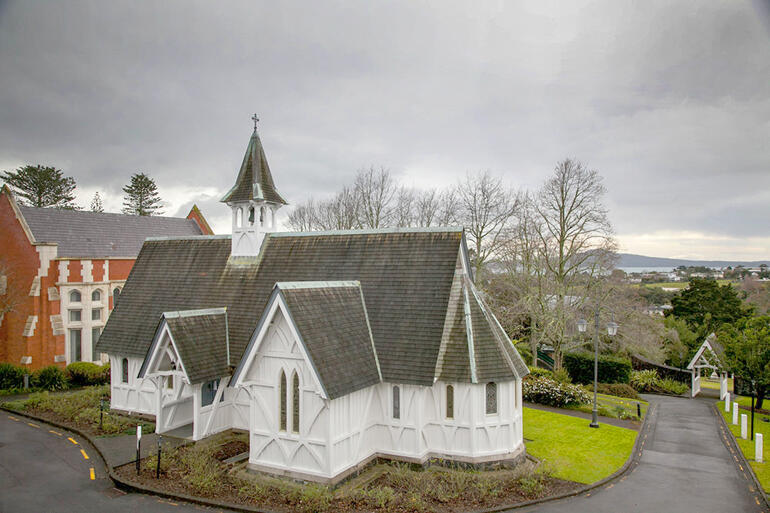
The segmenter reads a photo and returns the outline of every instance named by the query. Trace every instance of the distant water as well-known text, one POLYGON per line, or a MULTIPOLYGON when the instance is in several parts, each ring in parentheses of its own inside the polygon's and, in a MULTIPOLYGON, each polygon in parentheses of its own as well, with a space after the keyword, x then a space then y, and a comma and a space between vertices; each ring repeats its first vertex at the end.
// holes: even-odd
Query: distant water
POLYGON ((651 267, 619 267, 617 268, 624 271, 627 273, 638 273, 659 272, 666 273, 670 272, 675 268, 670 266, 666 267, 651 267))

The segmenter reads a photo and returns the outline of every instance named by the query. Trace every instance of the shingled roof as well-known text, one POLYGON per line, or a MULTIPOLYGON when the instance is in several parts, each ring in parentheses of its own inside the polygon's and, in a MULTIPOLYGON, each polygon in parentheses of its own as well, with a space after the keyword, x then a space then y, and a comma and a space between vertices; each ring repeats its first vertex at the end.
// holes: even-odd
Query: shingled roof
MULTIPOLYGON (((331 282, 278 282, 272 296, 280 296, 287 308, 289 320, 296 328, 313 367, 318 375, 327 397, 333 399, 378 383, 382 380, 360 283, 353 281, 331 282)), ((232 379, 237 379, 240 366, 232 379)), ((256 342, 253 337, 250 347, 256 342)))
MULTIPOLYGON (((202 237, 190 239, 147 240, 97 345, 97 351, 139 357, 145 356, 159 318, 163 311, 197 309, 219 306, 227 306, 232 364, 240 360, 276 283, 288 281, 360 281, 383 380, 392 382, 432 385, 436 374, 439 351, 445 338, 444 327, 463 238, 461 228, 443 228, 267 234, 259 258, 230 258, 231 242, 229 236, 202 237)), ((478 334, 481 345, 499 343, 501 337, 488 336, 488 341, 478 334)), ((479 365, 479 376, 492 376, 496 371, 479 365)), ((451 352, 452 357, 463 358, 460 345, 451 352)), ((469 345, 464 341, 466 358, 469 345)), ((464 330, 461 318, 458 330, 464 330)))
POLYGON ((46 208, 31 207, 19 205, 19 209, 37 242, 58 244, 58 256, 81 258, 134 257, 139 253, 146 238, 164 236, 194 236, 202 233, 197 223, 193 219, 155 216, 141 216, 46 208))
MULTIPOLYGON (((164 325, 168 327, 170 334, 191 384, 206 382, 229 374, 228 355, 227 313, 224 307, 214 309, 180 311, 174 312, 164 312, 158 330, 162 329, 164 325)), ((148 351, 147 357, 152 353, 161 338, 157 335, 148 351)), ((145 358, 145 362, 139 372, 140 377, 144 376, 149 358, 145 358)))
POLYGON ((255 128, 251 137, 235 184, 225 195, 221 201, 225 203, 247 201, 254 199, 267 201, 278 204, 288 204, 276 190, 261 141, 255 128))

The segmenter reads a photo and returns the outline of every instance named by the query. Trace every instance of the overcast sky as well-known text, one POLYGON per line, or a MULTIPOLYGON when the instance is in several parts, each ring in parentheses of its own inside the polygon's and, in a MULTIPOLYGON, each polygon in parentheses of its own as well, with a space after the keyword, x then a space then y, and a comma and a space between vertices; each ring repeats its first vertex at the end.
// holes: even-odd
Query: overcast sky
POLYGON ((489 169, 517 187, 537 188, 560 159, 573 156, 604 175, 609 209, 623 251, 657 256, 720 259, 770 259, 770 3, 729 1, 603 2, 339 2, 9 2, 0 0, 0 171, 28 164, 54 165, 77 180, 79 204, 87 206, 98 189, 109 211, 121 210, 122 188, 133 172, 144 171, 156 179, 169 215, 185 215, 195 201, 219 233, 229 232, 229 209, 218 201, 235 179, 251 131, 253 111, 261 117, 260 132, 278 189, 291 204, 333 193, 363 166, 388 166, 405 184, 420 187, 452 184, 469 170, 489 169))

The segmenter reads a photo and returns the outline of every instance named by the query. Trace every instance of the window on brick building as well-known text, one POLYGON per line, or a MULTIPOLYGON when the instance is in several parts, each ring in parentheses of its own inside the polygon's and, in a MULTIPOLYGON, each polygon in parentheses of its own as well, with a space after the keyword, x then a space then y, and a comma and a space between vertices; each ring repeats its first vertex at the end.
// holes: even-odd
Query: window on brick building
POLYGON ((93 291, 91 296, 93 302, 97 302, 101 301, 101 293, 99 289, 93 291))
POLYGON ((118 300, 121 293, 121 289, 116 287, 116 288, 113 289, 113 307, 116 305, 118 300))
POLYGON ((76 309, 71 309, 73 310, 69 310, 69 321, 72 322, 80 322, 82 319, 82 310, 76 309))
POLYGON ((93 308, 91 311, 91 319, 94 320, 101 320, 102 318, 102 309, 100 308, 93 308))
POLYGON ((81 294, 79 290, 72 290, 69 295, 70 301, 70 302, 77 303, 81 302, 82 298, 81 294))
POLYGON ((77 362, 82 360, 82 331, 79 329, 69 329, 70 349, 70 362, 77 362))

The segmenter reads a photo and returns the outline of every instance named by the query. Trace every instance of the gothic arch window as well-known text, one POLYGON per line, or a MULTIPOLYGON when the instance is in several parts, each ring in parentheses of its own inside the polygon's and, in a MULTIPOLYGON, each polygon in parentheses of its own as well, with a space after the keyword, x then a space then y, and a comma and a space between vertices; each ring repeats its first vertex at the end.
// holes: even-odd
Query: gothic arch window
POLYGON ((235 222, 236 220, 236 227, 241 228, 243 225, 243 209, 239 207, 239 208, 236 209, 235 222))
POLYGON ((292 380, 292 432, 299 434, 300 429, 300 394, 299 379, 295 370, 292 380))
POLYGON ((82 296, 79 290, 72 290, 69 295, 70 302, 75 303, 80 303, 82 299, 82 296))
POLYGON ((250 226, 254 226, 255 216, 255 209, 253 206, 249 207, 249 214, 248 221, 250 226))
POLYGON ((452 385, 447 385, 446 390, 446 416, 449 420, 454 418, 454 389, 452 385))
POLYGON ((95 302, 101 301, 101 294, 100 290, 97 289, 93 291, 91 295, 92 301, 95 302))
POLYGON ((498 410, 497 407, 497 388, 496 383, 492 382, 486 383, 486 414, 496 414, 498 410))
POLYGON ((394 419, 400 419, 400 390, 398 386, 393 386, 392 391, 392 396, 393 406, 392 415, 394 419))
POLYGON ((123 358, 121 362, 121 379, 122 383, 128 383, 129 371, 128 366, 128 362, 127 358, 123 358))
POLYGON ((280 375, 279 394, 279 431, 286 431, 287 427, 287 384, 285 372, 282 370, 280 375))
POLYGON ((121 289, 117 287, 113 289, 113 307, 116 305, 118 300, 121 293, 121 289))

